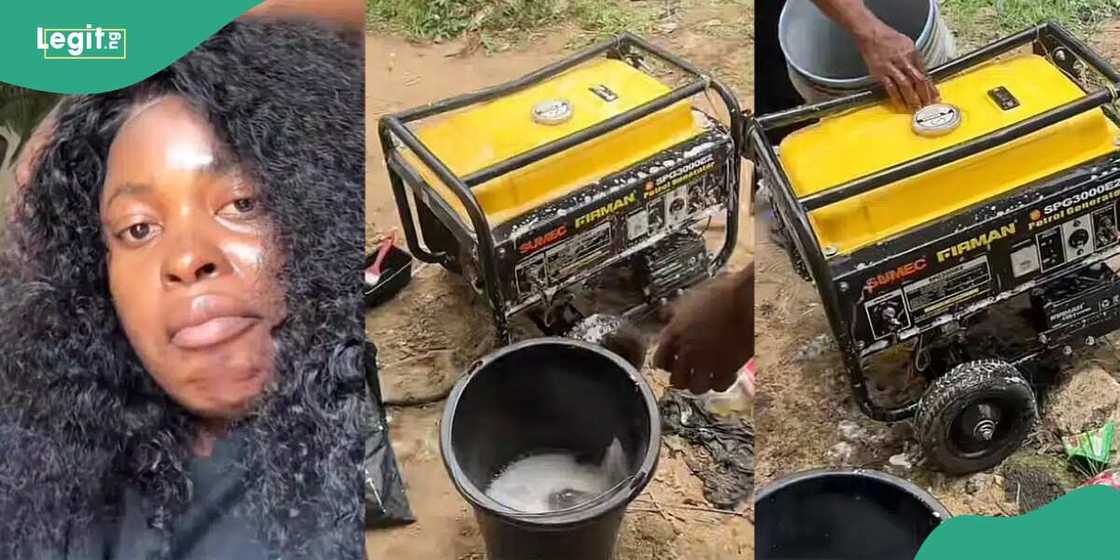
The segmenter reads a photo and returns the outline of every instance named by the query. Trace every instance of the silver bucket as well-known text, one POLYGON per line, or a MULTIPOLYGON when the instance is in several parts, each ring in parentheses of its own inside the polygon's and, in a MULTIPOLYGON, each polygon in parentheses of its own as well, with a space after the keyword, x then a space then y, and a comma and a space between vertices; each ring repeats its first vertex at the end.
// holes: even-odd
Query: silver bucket
MULTIPOLYGON (((779 19, 779 38, 793 86, 807 102, 814 103, 868 89, 875 85, 852 36, 818 9, 811 0, 788 0, 779 19)), ((953 35, 943 20, 936 0, 864 0, 867 7, 883 22, 914 40, 927 68, 939 66, 956 56, 956 47, 953 35)))

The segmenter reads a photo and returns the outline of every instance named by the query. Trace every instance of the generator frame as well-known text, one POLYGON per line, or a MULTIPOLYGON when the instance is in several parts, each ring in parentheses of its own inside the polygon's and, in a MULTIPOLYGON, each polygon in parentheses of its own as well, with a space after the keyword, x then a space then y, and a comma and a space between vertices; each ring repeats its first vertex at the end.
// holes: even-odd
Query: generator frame
MULTIPOLYGON (((901 405, 881 406, 869 393, 865 360, 872 354, 923 336, 940 336, 939 327, 972 316, 982 310, 1032 289, 1031 285, 1018 286, 970 306, 953 306, 949 311, 886 342, 886 346, 871 348, 853 335, 854 314, 841 304, 846 292, 860 288, 846 285, 841 269, 834 261, 835 251, 823 248, 811 225, 808 213, 907 179, 942 166, 1005 145, 1057 123, 1101 107, 1112 121, 1120 122, 1111 103, 1117 101, 1120 75, 1112 66, 1057 24, 1046 22, 983 47, 929 71, 936 83, 1020 48, 1033 45, 1034 54, 1045 55, 1067 74, 1072 74, 1078 60, 1105 78, 1109 85, 1053 109, 960 144, 910 160, 811 195, 799 197, 794 190, 767 133, 881 102, 888 97, 881 87, 854 95, 753 118, 747 124, 747 158, 756 163, 755 188, 765 182, 778 220, 792 246, 786 249, 792 259, 799 259, 816 288, 842 356, 850 388, 861 411, 876 421, 893 422, 913 417, 921 404, 920 398, 901 405)), ((995 199, 990 199, 917 226, 870 247, 858 249, 848 256, 861 263, 884 264, 892 256, 885 246, 904 236, 909 241, 932 242, 954 236, 956 226, 976 223, 982 205, 1000 210, 1020 208, 1029 196, 1051 196, 1089 181, 1092 169, 1119 163, 1120 157, 1115 153, 1070 169, 1069 176, 1049 178, 1019 186, 995 199)), ((1067 339, 1041 336, 1030 344, 1030 349, 1009 361, 1012 366, 1023 365, 1071 342, 1067 339)), ((1032 287, 1045 285, 1120 253, 1120 248, 1112 248, 1067 269, 1039 277, 1032 287)))
MULTIPOLYGON (((631 34, 625 33, 510 82, 383 117, 379 122, 378 132, 398 211, 408 247, 419 260, 455 269, 463 254, 470 255, 480 274, 481 290, 488 300, 500 340, 511 341, 509 318, 542 301, 541 295, 513 307, 502 295, 499 263, 495 253, 497 245, 493 229, 471 188, 520 169, 614 131, 703 92, 714 90, 722 101, 729 117, 732 142, 731 172, 733 180, 728 189, 726 235, 723 245, 711 262, 709 274, 726 264, 735 246, 739 223, 738 206, 743 131, 745 119, 737 100, 729 88, 690 63, 631 34), (689 81, 654 99, 596 124, 462 177, 456 174, 416 136, 407 124, 518 92, 602 56, 626 61, 639 68, 645 55, 668 65, 689 77, 689 81), (398 145, 403 144, 451 191, 465 209, 474 233, 463 224, 459 216, 401 155, 398 145), (423 205, 452 233, 460 248, 460 256, 430 249, 423 222, 413 213, 423 205), (414 197, 410 202, 409 189, 414 197)), ((585 274, 578 274, 554 287, 558 292, 622 261, 628 255, 614 256, 585 274)))

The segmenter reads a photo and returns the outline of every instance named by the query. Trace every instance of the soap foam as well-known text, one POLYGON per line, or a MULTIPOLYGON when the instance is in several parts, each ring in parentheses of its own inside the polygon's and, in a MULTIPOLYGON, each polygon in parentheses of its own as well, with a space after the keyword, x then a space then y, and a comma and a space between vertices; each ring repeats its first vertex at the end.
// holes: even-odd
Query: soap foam
POLYGON ((486 490, 486 495, 507 507, 525 513, 545 513, 575 507, 599 496, 621 482, 627 476, 626 459, 620 443, 616 439, 607 450, 602 464, 580 464, 573 453, 543 453, 526 456, 506 466, 491 482, 486 490))

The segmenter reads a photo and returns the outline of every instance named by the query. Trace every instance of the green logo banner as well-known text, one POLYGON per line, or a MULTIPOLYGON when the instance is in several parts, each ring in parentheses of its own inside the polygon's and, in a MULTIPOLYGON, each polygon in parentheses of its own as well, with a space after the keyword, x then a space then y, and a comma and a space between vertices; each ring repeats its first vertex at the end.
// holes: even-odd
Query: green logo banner
POLYGON ((1107 486, 1088 486, 1076 490, 1035 511, 1019 517, 995 518, 968 516, 951 519, 936 529, 924 543, 915 560, 979 560, 998 559, 1035 560, 1091 558, 1096 559, 1115 558, 1119 555, 1115 543, 1116 516, 1120 509, 1120 491, 1107 486))
POLYGON ((231 0, 192 2, 174 2, 127 0, 83 1, 79 0, 33 1, 20 0, 5 3, 0 20, 0 81, 26 88, 56 93, 97 93, 122 88, 140 81, 169 65, 225 25, 255 5, 261 0, 231 0))

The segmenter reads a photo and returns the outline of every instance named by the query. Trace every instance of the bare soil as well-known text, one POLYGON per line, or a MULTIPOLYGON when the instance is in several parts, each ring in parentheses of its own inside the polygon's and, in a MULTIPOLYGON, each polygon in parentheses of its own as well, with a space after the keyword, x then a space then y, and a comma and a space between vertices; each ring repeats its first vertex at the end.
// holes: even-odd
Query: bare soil
MULTIPOLYGON (((366 539, 371 558, 482 560, 486 553, 471 510, 454 489, 444 469, 438 447, 438 421, 444 405, 441 400, 467 364, 496 347, 490 316, 461 278, 439 267, 418 264, 412 283, 392 301, 367 313, 367 334, 379 346, 382 378, 390 419, 392 441, 403 470, 407 492, 418 521, 409 527, 368 532, 366 539)), ((513 79, 571 54, 572 45, 585 42, 577 29, 561 28, 534 33, 504 52, 488 53, 471 38, 444 44, 422 45, 391 36, 367 36, 367 244, 368 248, 400 224, 375 132, 379 116, 513 79)), ((630 508, 618 547, 618 560, 716 560, 753 558, 753 513, 747 503, 735 514, 699 511, 706 507, 700 480, 689 470, 687 458, 698 451, 687 446, 663 445, 659 471, 645 493, 630 508)), ((649 39, 729 82, 745 106, 751 102, 753 13, 740 2, 724 0, 691 0, 671 3, 676 10, 656 23, 649 39)), ((736 270, 752 260, 753 232, 748 201, 743 201, 737 248, 728 267, 736 270)), ((664 389, 668 375, 648 368, 642 371, 658 393, 664 389)), ((662 10, 666 2, 635 2, 635 10, 662 10)), ((652 320, 640 326, 649 337, 656 335, 658 324, 652 320)), ((709 230, 712 237, 724 234, 717 223, 709 230)))
MULTIPOLYGON (((1060 495, 1085 479, 1065 462, 1059 437, 1099 426, 1108 419, 1120 419, 1120 362, 1115 345, 1120 338, 1110 337, 1095 349, 1076 354, 1055 385, 1043 394, 1042 423, 1023 450, 992 471, 963 477, 948 477, 925 466, 908 422, 889 425, 870 421, 859 411, 850 394, 845 372, 815 288, 795 273, 785 252, 769 238, 770 212, 760 206, 757 211, 756 288, 756 337, 760 366, 755 412, 759 451, 756 479, 757 486, 805 469, 843 466, 881 469, 914 481, 936 495, 954 515, 1013 515, 1032 509, 1060 495)), ((1089 42, 1115 64, 1120 62, 1120 22, 1111 22, 1089 42)), ((962 47, 975 47, 994 37, 963 37, 962 47)), ((894 379, 887 382, 912 387, 910 380, 894 379)))

